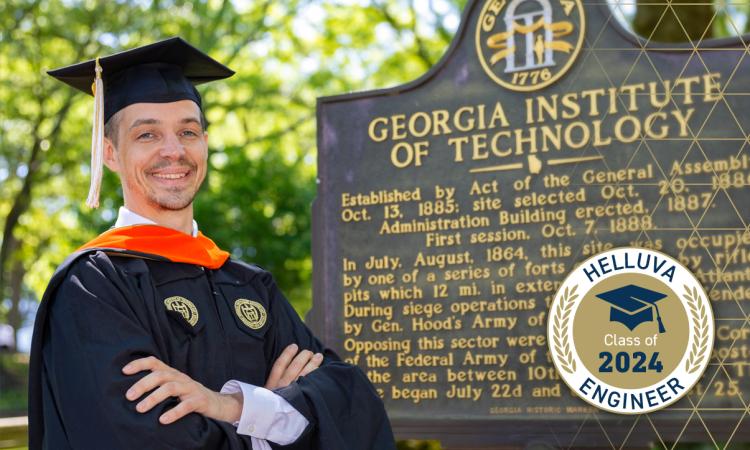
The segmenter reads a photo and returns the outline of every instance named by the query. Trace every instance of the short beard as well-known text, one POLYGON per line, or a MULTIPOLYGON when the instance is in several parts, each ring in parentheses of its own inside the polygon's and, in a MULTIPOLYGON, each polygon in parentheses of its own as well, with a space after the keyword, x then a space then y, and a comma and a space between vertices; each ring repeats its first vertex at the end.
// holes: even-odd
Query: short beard
POLYGON ((195 198, 196 192, 188 199, 183 198, 179 197, 169 198, 163 198, 167 196, 162 196, 162 198, 158 198, 151 195, 148 196, 148 200, 151 205, 160 207, 161 209, 165 209, 169 211, 181 211, 186 208, 192 204, 195 198))
MULTIPOLYGON (((130 189, 136 191, 146 187, 145 195, 146 201, 152 206, 163 210, 174 211, 180 211, 185 209, 192 204, 203 182, 203 179, 193 193, 181 189, 173 192, 168 191, 164 192, 159 192, 149 189, 147 184, 143 186, 134 185, 130 185, 130 189)), ((175 164, 188 168, 196 176, 198 176, 197 165, 188 161, 184 157, 179 159, 176 163, 163 161, 159 162, 148 169, 149 172, 163 168, 175 164)))
POLYGON ((178 193, 174 195, 164 195, 159 198, 151 193, 149 193, 147 197, 149 202, 152 206, 156 206, 164 210, 175 211, 180 211, 185 209, 192 204, 197 194, 197 189, 189 198, 185 198, 178 193))

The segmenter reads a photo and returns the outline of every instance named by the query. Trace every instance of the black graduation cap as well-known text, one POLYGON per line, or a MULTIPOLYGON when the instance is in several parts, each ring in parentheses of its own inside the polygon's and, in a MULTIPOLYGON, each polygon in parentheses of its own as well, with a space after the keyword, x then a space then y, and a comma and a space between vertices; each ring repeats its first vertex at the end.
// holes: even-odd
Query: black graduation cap
POLYGON ((654 320, 654 310, 660 333, 665 333, 665 328, 662 322, 656 302, 668 296, 662 293, 631 284, 619 288, 598 294, 595 296, 611 304, 610 315, 610 321, 621 323, 632 330, 642 323, 649 322, 654 320))
POLYGON ((190 99, 202 107, 201 98, 194 85, 230 77, 234 72, 177 36, 169 39, 77 64, 49 71, 48 74, 73 87, 95 97, 94 122, 92 137, 92 184, 87 204, 93 207, 97 206, 100 180, 103 148, 103 126, 114 114, 127 106, 137 103, 165 103, 190 99))
POLYGON ((101 74, 106 95, 104 99, 104 122, 118 111, 131 104, 144 102, 153 103, 163 103, 181 100, 193 100, 200 106, 202 101, 194 86, 203 83, 226 78, 234 75, 233 71, 194 47, 179 37, 174 37, 169 39, 77 64, 49 71, 48 74, 69 85, 89 95, 94 95, 91 84, 95 82, 97 61, 102 70, 101 74))

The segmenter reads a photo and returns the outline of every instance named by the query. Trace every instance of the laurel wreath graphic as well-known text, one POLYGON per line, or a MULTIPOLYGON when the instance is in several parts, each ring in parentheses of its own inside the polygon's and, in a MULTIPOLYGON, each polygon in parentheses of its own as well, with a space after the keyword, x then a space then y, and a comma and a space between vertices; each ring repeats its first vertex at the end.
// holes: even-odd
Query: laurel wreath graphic
POLYGON ((695 338, 688 358, 686 362, 686 369, 688 373, 693 373, 701 367, 702 363, 709 355, 708 347, 709 335, 709 330, 708 315, 706 309, 706 304, 702 300, 697 288, 693 287, 692 289, 686 285, 684 285, 685 292, 683 296, 687 302, 690 312, 692 323, 692 331, 695 338))
POLYGON ((553 345, 561 368, 569 373, 574 373, 576 369, 576 363, 570 348, 568 329, 570 325, 569 320, 572 313, 572 308, 578 296, 576 292, 578 286, 575 285, 570 288, 566 288, 562 294, 561 300, 557 305, 553 318, 553 345))

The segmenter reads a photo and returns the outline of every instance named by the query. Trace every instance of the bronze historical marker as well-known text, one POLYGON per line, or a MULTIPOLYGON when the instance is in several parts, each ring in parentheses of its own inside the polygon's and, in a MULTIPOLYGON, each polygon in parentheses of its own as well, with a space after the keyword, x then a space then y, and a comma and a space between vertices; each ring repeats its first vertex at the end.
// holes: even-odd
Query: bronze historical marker
POLYGON ((563 447, 584 445, 627 446, 696 441, 720 444, 750 440, 750 325, 747 320, 750 309, 750 149, 750 55, 741 39, 673 45, 652 44, 632 35, 618 24, 606 4, 573 0, 470 0, 453 44, 439 64, 417 81, 392 89, 323 98, 318 102, 319 190, 314 210, 315 305, 310 318, 319 333, 346 359, 362 367, 381 394, 400 438, 438 438, 449 448, 543 443, 563 447), (693 271, 708 293, 716 319, 716 340, 708 369, 692 393, 663 411, 641 416, 605 414, 570 394, 551 364, 546 333, 548 306, 561 282, 577 263, 600 251, 619 246, 651 248, 675 257, 693 271))

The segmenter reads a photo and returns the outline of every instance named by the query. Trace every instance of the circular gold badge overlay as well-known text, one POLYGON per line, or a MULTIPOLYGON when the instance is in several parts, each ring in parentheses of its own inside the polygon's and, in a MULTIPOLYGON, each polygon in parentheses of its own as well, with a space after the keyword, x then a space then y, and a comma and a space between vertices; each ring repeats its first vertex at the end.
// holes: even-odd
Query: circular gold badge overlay
POLYGON ((541 89, 554 83, 568 71, 576 59, 582 47, 585 33, 585 16, 581 0, 573 0, 574 4, 570 7, 564 6, 557 0, 486 0, 476 26, 475 43, 479 61, 487 75, 498 84, 510 90, 522 92, 529 92, 541 89), (512 30, 508 30, 508 24, 514 24, 512 30), (510 67, 512 57, 514 68, 510 67), (516 66, 516 57, 520 62, 516 66), (526 52, 526 46, 531 48, 526 52))
POLYGON ((588 370, 604 382, 618 388, 631 389, 643 388, 660 382, 678 366, 686 351, 690 335, 690 325, 685 308, 675 292, 664 283, 652 276, 634 273, 629 273, 610 277, 594 285, 582 299, 574 318, 573 329, 574 346, 581 360, 588 370), (650 309, 651 320, 644 321, 631 330, 622 323, 610 320, 611 304, 597 297, 598 294, 632 284, 668 295, 655 303, 666 332, 660 334, 655 307, 645 306, 646 310, 650 309), (600 356, 602 352, 609 353, 611 360, 606 364, 607 356, 600 356), (628 370, 618 371, 618 362, 621 369, 626 365, 628 370), (612 371, 600 371, 603 365, 612 371), (655 371, 657 364, 661 364, 661 371, 655 371), (644 371, 634 371, 635 365, 644 371))
POLYGON ((191 326, 195 326, 197 324, 199 317, 197 309, 191 301, 181 296, 172 296, 164 300, 164 303, 167 309, 173 311, 180 313, 191 326))
POLYGON ((235 311, 238 316, 245 325, 254 330, 260 329, 266 323, 267 315, 264 306, 255 301, 240 298, 235 301, 235 311))

